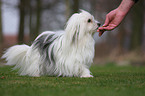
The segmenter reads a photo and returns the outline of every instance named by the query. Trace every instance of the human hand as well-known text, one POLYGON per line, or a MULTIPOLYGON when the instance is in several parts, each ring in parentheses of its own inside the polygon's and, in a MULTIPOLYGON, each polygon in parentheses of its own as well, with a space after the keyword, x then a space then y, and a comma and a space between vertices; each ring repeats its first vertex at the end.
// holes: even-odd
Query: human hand
POLYGON ((118 8, 116 9, 115 9, 107 14, 106 17, 106 18, 105 22, 103 26, 98 28, 97 32, 99 32, 99 36, 101 36, 105 31, 109 31, 114 29, 120 24, 124 17, 125 17, 126 13, 122 11, 118 8))

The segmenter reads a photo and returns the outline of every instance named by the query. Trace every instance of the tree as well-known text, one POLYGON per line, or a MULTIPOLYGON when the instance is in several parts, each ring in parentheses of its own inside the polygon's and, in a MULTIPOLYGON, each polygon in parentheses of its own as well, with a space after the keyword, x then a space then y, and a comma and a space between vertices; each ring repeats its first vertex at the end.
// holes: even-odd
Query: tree
POLYGON ((29 25, 28 23, 29 27, 29 31, 30 41, 32 42, 39 34, 41 25, 41 21, 42 7, 42 0, 37 0, 33 2, 34 1, 30 0, 28 1, 29 9, 29 14, 28 12, 29 18, 29 25), (32 6, 32 3, 34 3, 34 2, 37 4, 32 6))
POLYGON ((134 50, 141 47, 142 42, 143 28, 143 12, 144 14, 143 5, 143 0, 139 1, 133 8, 132 17, 132 22, 133 20, 132 25, 133 23, 132 27, 131 42, 130 49, 133 50, 134 50))
POLYGON ((124 46, 125 41, 124 43, 125 35, 125 31, 126 33, 124 26, 123 27, 124 23, 123 21, 121 25, 120 23, 119 29, 119 33, 118 31, 117 38, 116 39, 118 40, 117 45, 117 49, 119 54, 123 52, 125 47, 124 46))
MULTIPOLYGON (((144 35, 142 36, 145 37, 145 11, 144 12, 144 21, 142 22, 144 22, 143 26, 144 30, 143 29, 144 35)), ((145 54, 145 38, 143 38, 142 47, 142 48, 145 54)), ((144 7, 143 5, 144 8, 142 9, 145 9, 145 0, 144 0, 143 4, 144 2, 144 7)))
POLYGON ((73 0, 73 6, 72 4, 73 13, 74 13, 78 12, 79 8, 79 0, 73 0))
POLYGON ((24 43, 24 32, 25 18, 25 8, 26 2, 25 1, 27 0, 20 0, 19 7, 20 20, 19 21, 19 27, 18 40, 19 45, 20 44, 24 43))
POLYGON ((0 46, 3 42, 3 38, 2 25, 2 11, 1 13, 2 8, 1 10, 2 1, 0 0, 0 46))
POLYGON ((36 16, 37 20, 36 18, 36 24, 35 37, 36 38, 39 34, 41 23, 41 3, 42 1, 41 0, 37 0, 37 7, 36 16))
POLYGON ((66 10, 66 18, 68 19, 73 13, 77 13, 79 10, 79 0, 65 0, 66 10))
POLYGON ((28 23, 29 27, 29 33, 30 41, 31 43, 34 39, 34 37, 33 34, 34 36, 33 32, 32 19, 32 8, 31 1, 33 0, 28 0, 27 4, 28 2, 29 14, 28 12, 29 16, 29 25, 28 23))
POLYGON ((70 0, 65 0, 66 10, 66 18, 68 19, 70 17, 71 13, 71 5, 70 0))

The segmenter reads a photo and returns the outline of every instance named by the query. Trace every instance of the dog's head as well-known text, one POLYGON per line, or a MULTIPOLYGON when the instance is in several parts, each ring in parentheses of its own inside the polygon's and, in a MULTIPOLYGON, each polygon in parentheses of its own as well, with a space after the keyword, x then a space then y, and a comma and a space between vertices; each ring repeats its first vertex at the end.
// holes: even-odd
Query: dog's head
POLYGON ((82 9, 80 13, 76 13, 71 16, 67 23, 66 29, 65 30, 69 39, 75 40, 76 39, 80 39, 86 35, 89 35, 87 34, 92 35, 95 31, 96 33, 97 29, 100 25, 100 23, 94 19, 94 17, 89 13, 83 10, 82 9))

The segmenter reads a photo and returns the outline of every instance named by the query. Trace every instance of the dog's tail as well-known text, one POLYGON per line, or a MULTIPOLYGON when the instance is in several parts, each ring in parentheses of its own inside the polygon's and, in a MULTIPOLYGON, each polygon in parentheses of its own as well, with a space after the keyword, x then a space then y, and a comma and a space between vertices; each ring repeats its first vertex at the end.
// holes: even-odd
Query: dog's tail
POLYGON ((12 69, 16 70, 14 69, 19 69, 19 72, 17 72, 21 75, 37 76, 39 76, 39 67, 38 60, 39 62, 38 57, 39 54, 40 53, 36 52, 35 53, 31 52, 32 49, 32 47, 27 45, 17 45, 13 46, 6 50, 3 56, 2 57, 4 60, 5 58, 7 62, 6 65, 14 65, 16 66, 12 69), (33 57, 32 55, 31 57, 31 53, 32 53, 33 53, 33 57))
POLYGON ((17 45, 13 46, 6 50, 3 56, 2 57, 3 60, 5 58, 7 62, 6 65, 17 65, 13 68, 18 69, 16 68, 21 68, 23 66, 24 68, 25 65, 23 64, 27 61, 25 60, 26 58, 26 54, 28 50, 30 47, 31 46, 23 45, 17 45))

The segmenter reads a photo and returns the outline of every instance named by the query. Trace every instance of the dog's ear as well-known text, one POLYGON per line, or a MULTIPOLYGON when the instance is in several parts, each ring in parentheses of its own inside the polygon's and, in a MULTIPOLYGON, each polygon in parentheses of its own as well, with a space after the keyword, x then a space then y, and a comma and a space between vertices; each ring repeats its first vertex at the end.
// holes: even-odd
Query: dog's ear
POLYGON ((65 29, 65 33, 67 40, 67 42, 72 43, 77 43, 79 38, 80 30, 80 24, 79 20, 80 22, 79 18, 79 14, 77 13, 76 13, 72 15, 68 21, 65 29))
POLYGON ((79 31, 80 33, 80 25, 77 25, 75 31, 74 29, 74 33, 72 39, 72 43, 77 43, 79 38, 79 33, 80 35, 79 31))

